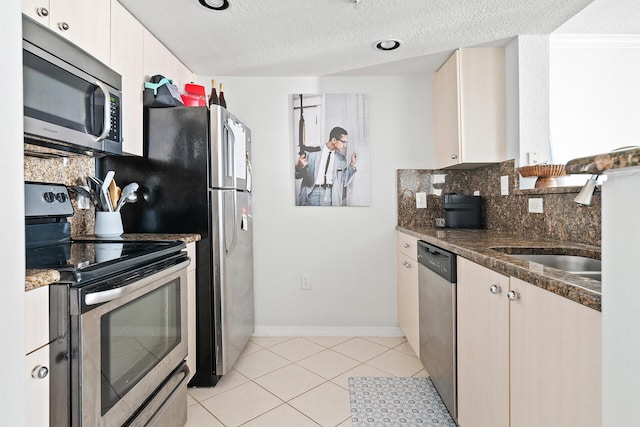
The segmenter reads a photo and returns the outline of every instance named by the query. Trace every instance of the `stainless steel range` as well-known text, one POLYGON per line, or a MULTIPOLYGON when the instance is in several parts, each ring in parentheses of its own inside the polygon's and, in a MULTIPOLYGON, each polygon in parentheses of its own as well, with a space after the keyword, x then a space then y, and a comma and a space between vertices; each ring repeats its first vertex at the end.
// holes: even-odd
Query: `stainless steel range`
POLYGON ((186 388, 189 372, 184 361, 187 354, 186 268, 190 261, 182 249, 186 246, 181 242, 74 240, 70 239, 70 226, 66 218, 74 213, 64 185, 25 183, 27 268, 52 268, 60 271, 61 281, 50 286, 51 378, 51 426, 92 426, 148 425, 179 426, 186 424, 186 388))

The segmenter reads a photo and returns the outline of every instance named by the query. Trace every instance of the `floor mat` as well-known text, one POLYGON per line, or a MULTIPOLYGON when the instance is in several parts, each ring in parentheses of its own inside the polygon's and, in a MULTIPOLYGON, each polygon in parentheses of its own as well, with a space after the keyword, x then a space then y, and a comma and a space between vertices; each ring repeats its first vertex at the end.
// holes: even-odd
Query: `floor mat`
POLYGON ((356 427, 423 426, 455 427, 456 425, 429 378, 379 377, 352 377, 348 378, 352 425, 356 427))

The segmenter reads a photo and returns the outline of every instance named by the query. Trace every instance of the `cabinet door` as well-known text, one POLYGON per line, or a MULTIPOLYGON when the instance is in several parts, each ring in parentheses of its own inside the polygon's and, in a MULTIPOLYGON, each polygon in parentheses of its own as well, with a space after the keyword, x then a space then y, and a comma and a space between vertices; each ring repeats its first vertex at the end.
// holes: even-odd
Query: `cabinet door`
POLYGON ((35 20, 44 26, 49 27, 50 20, 49 16, 50 12, 50 7, 49 0, 22 0, 22 12, 26 15, 35 20))
POLYGON ((24 313, 25 317, 24 321, 25 329, 25 354, 30 353, 39 348, 45 345, 49 342, 49 288, 45 286, 25 292, 25 306, 24 313))
POLYGON ((459 68, 459 51, 456 51, 434 75, 433 82, 434 124, 435 152, 435 167, 439 169, 460 163, 461 150, 460 143, 459 86, 458 78, 459 68))
POLYGON ((77 1, 73 0, 50 0, 50 28, 106 64, 110 64, 110 0, 77 1))
POLYGON ((111 0, 111 35, 111 67, 122 76, 122 87, 123 97, 122 101, 123 131, 123 153, 143 156, 143 109, 142 96, 145 78, 143 64, 143 35, 144 27, 116 0, 111 0))
POLYGON ((509 427, 509 306, 506 294, 509 289, 509 281, 507 277, 458 256, 457 314, 458 328, 458 419, 460 427, 509 427), (497 287, 492 291, 493 284, 497 287))
POLYGON ((511 303, 511 427, 540 426, 554 427, 575 426, 601 426, 601 313, 512 277, 511 288, 519 294, 519 298, 511 303))
POLYGON ((49 367, 49 346, 47 345, 27 355, 25 359, 26 403, 27 401, 26 422, 26 427, 40 427, 49 425, 49 375, 48 371, 49 367))
POLYGON ((398 253, 398 323, 406 338, 413 350, 416 356, 419 357, 419 312, 418 279, 418 262, 402 253, 398 253))
POLYGON ((504 50, 500 48, 466 48, 460 50, 459 76, 460 98, 460 130, 461 152, 460 161, 464 163, 491 163, 506 160, 505 74, 504 57, 504 50))

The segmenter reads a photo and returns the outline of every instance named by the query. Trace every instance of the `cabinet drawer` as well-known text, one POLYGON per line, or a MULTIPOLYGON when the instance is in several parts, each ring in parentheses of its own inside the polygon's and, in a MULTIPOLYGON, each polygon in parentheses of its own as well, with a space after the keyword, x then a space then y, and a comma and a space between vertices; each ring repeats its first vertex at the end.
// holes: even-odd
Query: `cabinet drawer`
POLYGON ((417 258, 417 244, 418 238, 408 235, 404 233, 398 232, 398 250, 402 253, 414 260, 418 259, 417 258))
POLYGON ((47 286, 38 288, 25 292, 25 355, 45 345, 49 342, 49 290, 47 286))

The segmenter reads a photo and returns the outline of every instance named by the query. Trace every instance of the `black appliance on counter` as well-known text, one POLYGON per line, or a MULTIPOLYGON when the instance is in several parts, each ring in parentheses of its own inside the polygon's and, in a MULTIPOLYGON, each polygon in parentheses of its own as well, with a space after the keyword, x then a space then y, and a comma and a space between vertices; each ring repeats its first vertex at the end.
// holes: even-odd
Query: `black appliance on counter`
POLYGON ((253 224, 251 166, 251 130, 221 106, 215 106, 202 107, 145 108, 144 137, 144 157, 103 157, 97 162, 99 175, 112 169, 122 181, 134 181, 140 184, 138 202, 122 213, 124 228, 127 232, 145 233, 199 233, 202 239, 196 243, 196 371, 189 386, 214 386, 221 376, 229 372, 254 331, 253 255, 253 224))
POLYGON ((442 206, 445 211, 446 228, 460 228, 479 229, 483 227, 483 205, 481 196, 474 196, 451 193, 446 193, 442 195, 442 206))
POLYGON ((160 420, 167 425, 184 425, 186 421, 186 389, 189 373, 185 360, 187 353, 187 267, 189 263, 184 242, 177 242, 71 239, 69 217, 74 214, 66 186, 59 184, 25 183, 26 269, 50 269, 60 271, 60 281, 49 286, 50 320, 50 420, 51 426, 154 425, 160 420))

